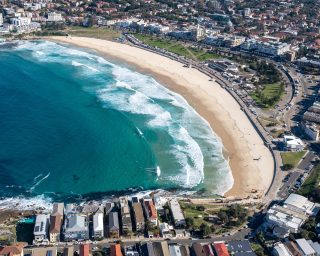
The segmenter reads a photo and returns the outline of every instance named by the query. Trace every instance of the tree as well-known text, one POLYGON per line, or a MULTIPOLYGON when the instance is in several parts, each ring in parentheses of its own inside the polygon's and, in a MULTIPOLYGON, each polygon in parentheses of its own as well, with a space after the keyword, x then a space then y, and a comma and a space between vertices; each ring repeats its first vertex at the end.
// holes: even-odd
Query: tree
POLYGON ((211 232, 211 230, 208 224, 204 223, 203 222, 200 226, 200 233, 202 237, 204 237, 208 236, 211 232))
POLYGON ((286 171, 293 169, 295 167, 291 164, 286 164, 284 165, 283 166, 283 170, 286 171))
POLYGON ((190 229, 194 227, 194 219, 190 217, 187 217, 186 220, 186 226, 189 230, 190 229))

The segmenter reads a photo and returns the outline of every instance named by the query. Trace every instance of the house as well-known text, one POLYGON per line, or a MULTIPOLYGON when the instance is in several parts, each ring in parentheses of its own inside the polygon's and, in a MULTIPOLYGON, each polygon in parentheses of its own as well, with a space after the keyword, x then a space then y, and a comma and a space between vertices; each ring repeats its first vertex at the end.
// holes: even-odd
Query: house
POLYGON ((155 256, 154 251, 153 243, 149 242, 148 243, 142 244, 141 249, 141 256, 155 256))
POLYGON ((289 255, 298 256, 302 256, 301 252, 300 251, 295 243, 291 241, 287 241, 285 242, 284 243, 284 244, 291 254, 289 255))
POLYGON ((79 247, 79 256, 89 256, 90 254, 90 245, 88 244, 80 244, 79 247))
POLYGON ((189 250, 188 246, 187 246, 172 244, 173 245, 169 245, 169 248, 170 256, 189 256, 190 254, 189 255, 189 250))
POLYGON ((60 215, 54 215, 56 216, 51 215, 50 218, 50 227, 49 232, 50 242, 53 243, 58 242, 60 241, 62 218, 60 215))
POLYGON ((171 233, 172 226, 170 229, 170 225, 169 227, 168 223, 161 223, 159 226, 161 236, 164 238, 171 238, 174 236, 171 233))
POLYGON ((298 239, 297 238, 296 243, 299 249, 303 254, 303 256, 316 256, 317 254, 310 244, 308 243, 306 239, 298 239))
POLYGON ((110 247, 110 256, 122 256, 121 248, 120 244, 111 244, 110 247))
POLYGON ((23 248, 27 245, 24 243, 18 243, 16 244, 11 246, 7 246, 0 248, 0 256, 22 256, 24 255, 24 251, 23 248))
POLYGON ((37 248, 33 248, 31 254, 33 256, 57 256, 57 247, 41 247, 37 248))
POLYGON ((65 247, 63 250, 63 256, 74 256, 74 247, 72 246, 67 246, 69 247, 65 247))
POLYGON ((167 242, 165 241, 161 241, 163 242, 155 242, 153 243, 154 253, 155 256, 170 256, 169 248, 167 242))
POLYGON ((122 223, 121 229, 122 227, 122 233, 126 235, 131 232, 132 232, 132 226, 130 210, 127 197, 120 197, 119 200, 120 204, 121 218, 121 225, 122 223))
POLYGON ((150 199, 144 199, 144 207, 145 213, 147 217, 148 221, 150 221, 153 225, 157 225, 158 220, 157 217, 157 211, 153 202, 152 199, 148 198, 150 199))
POLYGON ((253 252, 253 251, 250 244, 248 240, 242 240, 240 241, 232 241, 228 242, 228 247, 227 245, 228 250, 232 255, 235 254, 245 252, 243 253, 248 253, 253 252))
POLYGON ((215 256, 212 246, 210 244, 207 244, 203 245, 204 253, 205 251, 206 256, 215 256))
POLYGON ((304 148, 305 147, 304 144, 301 139, 298 138, 292 135, 285 135, 283 139, 285 150, 292 151, 302 151, 304 148))
POLYGON ((111 238, 118 238, 120 234, 119 220, 118 213, 116 212, 110 212, 108 216, 108 236, 111 238))
POLYGON ((104 223, 103 218, 104 220, 104 214, 102 212, 98 212, 94 214, 93 219, 93 237, 96 238, 102 238, 104 235, 104 223))
POLYGON ((134 220, 135 226, 135 230, 138 232, 143 232, 145 227, 145 220, 143 212, 142 205, 138 202, 139 203, 135 203, 132 205, 133 211, 134 220))
POLYGON ((81 240, 88 240, 89 238, 89 230, 87 217, 82 215, 76 214, 70 214, 66 216, 64 231, 63 237, 64 236, 64 241, 81 240))
POLYGON ((280 243, 278 243, 278 244, 274 246, 273 252, 272 252, 274 256, 290 256, 292 255, 288 249, 284 244, 280 243))
POLYGON ((41 214, 36 216, 35 225, 33 235, 34 233, 34 242, 48 242, 49 224, 49 215, 43 214, 41 214))
POLYGON ((58 216, 58 214, 61 218, 62 219, 63 219, 64 213, 64 204, 62 203, 54 203, 53 205, 53 209, 51 215, 52 216, 58 216))
POLYGON ((181 208, 179 203, 175 197, 174 199, 170 200, 169 204, 171 212, 171 214, 173 218, 175 227, 183 227, 187 224, 186 223, 183 212, 181 208))
POLYGON ((114 203, 112 202, 107 202, 105 205, 105 215, 107 215, 112 211, 114 207, 114 203))
POLYGON ((226 247, 225 243, 221 242, 218 242, 213 244, 215 252, 216 252, 217 256, 230 256, 230 254, 228 252, 227 245, 226 247))
POLYGON ((203 247, 199 242, 195 242, 194 244, 193 242, 191 249, 192 249, 191 251, 191 255, 196 256, 206 256, 206 254, 203 247))

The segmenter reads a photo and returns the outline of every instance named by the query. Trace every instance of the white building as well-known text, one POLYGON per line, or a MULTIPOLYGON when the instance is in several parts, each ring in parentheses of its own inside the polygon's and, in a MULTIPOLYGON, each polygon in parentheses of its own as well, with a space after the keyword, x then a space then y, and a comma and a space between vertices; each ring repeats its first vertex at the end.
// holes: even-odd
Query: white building
POLYGON ((18 27, 25 26, 29 25, 31 23, 31 19, 28 17, 18 17, 16 18, 11 18, 11 24, 13 24, 13 25, 18 27))
POLYGON ((104 235, 104 224, 103 219, 104 214, 100 212, 98 212, 94 214, 93 219, 93 234, 94 238, 102 238, 104 235))
POLYGON ((183 212, 181 208, 179 203, 175 197, 174 199, 170 200, 169 204, 173 219, 174 219, 174 223, 175 227, 179 227, 187 225, 186 224, 186 223, 183 212))
POLYGON ((286 150, 291 151, 302 151, 304 148, 304 144, 301 139, 298 138, 292 135, 285 135, 283 139, 284 145, 286 150))
POLYGON ((301 125, 304 131, 309 138, 314 141, 318 141, 319 139, 319 134, 320 132, 319 125, 315 124, 316 123, 306 122, 302 122, 301 125))
POLYGON ((166 239, 167 238, 171 238, 174 236, 171 233, 172 227, 169 226, 168 223, 161 223, 159 226, 160 233, 162 237, 166 239))
POLYGON ((35 226, 34 227, 34 233, 33 231, 34 237, 34 242, 48 242, 49 223, 49 215, 41 214, 36 216, 35 226))
POLYGON ((277 244, 275 247, 274 245, 273 254, 275 256, 290 256, 292 255, 285 245, 281 243, 277 244))
POLYGON ((317 254, 310 244, 305 240, 307 239, 297 239, 296 242, 298 246, 298 247, 302 253, 303 256, 316 256, 317 254))
POLYGON ((52 13, 48 13, 48 17, 47 21, 50 22, 60 22, 64 20, 61 14, 62 13, 50 12, 52 13))
POLYGON ((3 16, 1 12, 0 15, 0 26, 3 26, 3 16))
POLYGON ((296 194, 292 194, 284 201, 283 206, 279 205, 275 205, 270 208, 267 213, 266 218, 266 225, 271 228, 280 227, 286 229, 290 233, 298 233, 301 227, 305 222, 309 216, 316 215, 318 211, 318 206, 311 202, 306 198, 302 196, 296 194))

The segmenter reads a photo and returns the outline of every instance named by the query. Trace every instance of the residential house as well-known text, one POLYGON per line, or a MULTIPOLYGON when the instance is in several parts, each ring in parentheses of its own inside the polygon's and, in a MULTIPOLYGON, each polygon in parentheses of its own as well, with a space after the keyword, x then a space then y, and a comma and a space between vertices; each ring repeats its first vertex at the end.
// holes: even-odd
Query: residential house
POLYGON ((149 222, 154 225, 157 225, 158 221, 157 216, 157 212, 154 204, 152 200, 153 199, 144 199, 144 207, 145 213, 149 222))
POLYGON ((23 248, 27 245, 24 243, 17 243, 17 244, 9 246, 2 247, 2 249, 0 246, 0 256, 24 256, 24 252, 23 248))
POLYGON ((104 214, 101 212, 96 212, 93 217, 93 237, 96 238, 102 238, 104 235, 104 214))
POLYGON ((63 250, 63 256, 74 256, 74 247, 72 246, 67 246, 69 247, 65 247, 63 250))
POLYGON ((145 227, 145 220, 141 203, 137 202, 139 203, 135 203, 132 205, 133 211, 133 213, 135 225, 135 231, 139 232, 143 232, 145 227))
POLYGON ((110 247, 110 256, 122 256, 121 248, 120 244, 111 244, 110 247))
POLYGON ((111 238, 118 238, 120 234, 119 217, 117 212, 110 212, 108 216, 108 236, 111 238))
POLYGON ((300 251, 302 252, 303 256, 317 256, 317 254, 310 244, 308 243, 306 239, 298 239, 297 238, 296 243, 300 251))
POLYGON ((79 256, 89 256, 90 254, 90 244, 80 244, 79 247, 79 256))
POLYGON ((206 253, 203 247, 199 242, 196 242, 192 244, 192 248, 191 253, 192 256, 206 256, 206 253))
POLYGON ((80 240, 88 240, 89 238, 89 232, 88 221, 87 217, 79 214, 68 214, 65 221, 64 232, 63 236, 65 241, 80 240))
POLYGON ((57 256, 57 247, 41 247, 37 248, 33 248, 31 254, 33 256, 57 256))
POLYGON ((58 215, 55 216, 51 215, 50 218, 50 227, 49 232, 50 242, 52 243, 59 242, 60 240, 61 232, 62 218, 58 215))
POLYGON ((167 242, 165 241, 161 241, 163 242, 155 242, 153 243, 154 253, 155 256, 170 256, 169 248, 167 242))
POLYGON ((228 253, 227 245, 226 247, 225 243, 221 242, 218 242, 213 244, 215 252, 216 252, 217 256, 230 256, 229 251, 228 253))
POLYGON ((35 243, 42 242, 48 242, 49 226, 49 215, 43 214, 41 214, 36 216, 35 224, 34 229, 34 233, 33 231, 34 237, 34 241, 35 243))
POLYGON ((171 212, 171 214, 173 218, 175 227, 183 227, 187 224, 186 223, 183 212, 177 199, 175 198, 171 200, 170 200, 169 204, 171 212))

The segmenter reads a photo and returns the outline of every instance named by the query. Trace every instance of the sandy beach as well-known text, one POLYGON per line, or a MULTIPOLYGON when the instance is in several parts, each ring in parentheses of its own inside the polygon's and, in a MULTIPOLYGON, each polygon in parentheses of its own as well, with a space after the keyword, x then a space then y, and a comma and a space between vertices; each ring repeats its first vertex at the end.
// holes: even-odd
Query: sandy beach
POLYGON ((118 60, 127 63, 140 72, 152 76, 162 84, 173 91, 178 93, 184 97, 188 102, 203 118, 207 120, 216 134, 221 138, 225 151, 225 155, 227 155, 234 179, 234 184, 231 190, 226 193, 225 196, 244 197, 248 195, 254 189, 262 192, 269 188, 272 181, 274 164, 272 156, 270 152, 264 145, 262 140, 238 104, 227 91, 222 88, 215 82, 209 81, 209 77, 195 69, 183 67, 183 64, 162 56, 131 46, 114 42, 97 39, 78 37, 53 37, 52 39, 60 42, 73 44, 80 47, 90 48, 111 59, 118 60))

